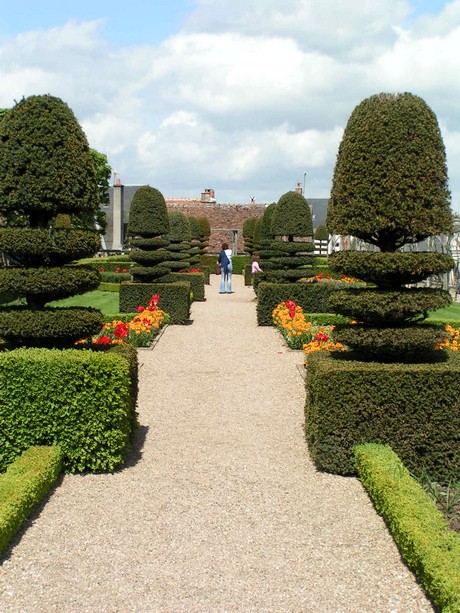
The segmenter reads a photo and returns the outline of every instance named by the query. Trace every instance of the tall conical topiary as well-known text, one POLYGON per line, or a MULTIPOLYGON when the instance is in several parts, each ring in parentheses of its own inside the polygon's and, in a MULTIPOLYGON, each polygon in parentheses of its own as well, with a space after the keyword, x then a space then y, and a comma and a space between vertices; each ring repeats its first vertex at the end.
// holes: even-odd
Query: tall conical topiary
POLYGON ((211 233, 211 229, 209 221, 206 217, 198 217, 198 221, 200 229, 200 255, 205 255, 207 251, 208 246, 211 233))
POLYGON ((255 224, 256 224, 258 218, 254 216, 246 219, 243 224, 243 229, 244 249, 249 255, 253 255, 254 249, 254 245, 253 241, 255 224))
POLYGON ((409 93, 375 95, 360 103, 350 116, 338 153, 327 220, 330 233, 353 235, 378 248, 376 252, 339 252, 330 258, 330 268, 372 283, 377 287, 338 292, 329 299, 336 311, 362 323, 353 326, 335 329, 334 338, 345 344, 361 357, 400 360, 428 359, 443 336, 443 330, 435 327, 413 325, 432 311, 450 303, 450 294, 441 290, 408 288, 407 284, 416 284, 429 276, 446 272, 453 267, 452 257, 442 253, 400 252, 402 246, 422 240, 432 235, 450 232, 452 220, 444 146, 436 117, 433 112, 422 99, 409 93))
POLYGON ((190 267, 199 267, 201 262, 200 257, 202 251, 201 244, 201 229, 199 219, 193 216, 192 215, 189 219, 191 233, 190 252, 190 267))
POLYGON ((9 256, 12 265, 0 272, 0 291, 9 291, 26 298, 27 308, 3 308, 0 312, 0 336, 13 345, 64 347, 99 331, 103 321, 101 313, 92 309, 54 309, 45 307, 50 301, 83 293, 96 288, 101 280, 98 273, 80 266, 67 266, 78 259, 94 255, 100 247, 98 234, 94 226, 94 220, 99 210, 98 188, 92 158, 86 138, 71 109, 61 99, 48 95, 25 98, 4 115, 0 127, 0 212, 5 222, 0 231, 0 250, 9 256))
POLYGON ((279 281, 294 282, 308 274, 304 267, 314 263, 314 244, 312 240, 313 234, 312 214, 308 202, 301 193, 290 191, 281 196, 273 212, 271 223, 271 233, 275 238, 270 243, 270 251, 269 264, 272 276, 276 276, 279 281))
POLYGON ((191 231, 189 218, 183 213, 179 211, 172 211, 168 213, 169 221, 170 231, 166 237, 170 242, 168 248, 170 255, 170 266, 172 272, 183 271, 187 271, 190 267, 190 251, 191 231))
POLYGON ((130 254, 130 259, 135 263, 131 268, 131 272, 134 282, 152 282, 171 272, 170 254, 168 250, 169 240, 166 236, 170 231, 169 219, 165 199, 159 190, 147 185, 139 188, 134 195, 129 212, 127 233, 130 238, 130 244, 133 248, 130 254))

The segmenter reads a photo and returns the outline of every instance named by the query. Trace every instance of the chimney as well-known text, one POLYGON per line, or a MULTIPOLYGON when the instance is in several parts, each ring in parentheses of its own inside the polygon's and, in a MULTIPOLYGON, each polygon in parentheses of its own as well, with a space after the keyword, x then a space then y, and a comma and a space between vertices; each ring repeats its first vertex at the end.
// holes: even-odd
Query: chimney
POLYGON ((215 194, 214 189, 207 188, 201 194, 201 202, 215 202, 215 194))

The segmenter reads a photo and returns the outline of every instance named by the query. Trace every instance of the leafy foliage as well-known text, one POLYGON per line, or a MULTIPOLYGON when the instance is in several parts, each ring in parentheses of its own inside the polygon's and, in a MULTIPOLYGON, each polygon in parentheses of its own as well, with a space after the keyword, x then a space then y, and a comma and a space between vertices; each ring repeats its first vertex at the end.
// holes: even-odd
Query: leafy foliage
POLYGON ((303 195, 295 191, 290 191, 281 196, 275 208, 271 222, 271 232, 273 236, 288 236, 290 241, 295 237, 312 237, 313 233, 312 214, 307 201, 303 195))
POLYGON ((331 233, 355 236, 377 246, 383 251, 392 251, 405 244, 419 241, 431 235, 450 232, 451 227, 450 196, 447 185, 447 171, 444 145, 435 114, 422 99, 409 93, 399 94, 388 94, 382 93, 366 99, 357 106, 350 117, 338 152, 327 218, 327 226, 331 233))

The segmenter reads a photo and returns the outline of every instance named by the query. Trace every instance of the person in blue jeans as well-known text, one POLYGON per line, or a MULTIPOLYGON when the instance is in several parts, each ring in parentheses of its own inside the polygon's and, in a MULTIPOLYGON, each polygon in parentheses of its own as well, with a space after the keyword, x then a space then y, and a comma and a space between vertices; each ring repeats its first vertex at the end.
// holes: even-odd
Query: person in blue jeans
POLYGON ((221 275, 220 294, 232 293, 232 251, 229 247, 227 243, 223 243, 222 247, 217 260, 221 267, 221 275))

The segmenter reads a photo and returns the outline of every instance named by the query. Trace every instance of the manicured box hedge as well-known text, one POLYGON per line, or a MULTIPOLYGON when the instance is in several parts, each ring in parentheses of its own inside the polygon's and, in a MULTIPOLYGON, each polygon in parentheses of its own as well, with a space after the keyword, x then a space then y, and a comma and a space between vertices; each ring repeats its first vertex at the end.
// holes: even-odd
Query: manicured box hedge
POLYGON ((324 283, 274 283, 260 282, 257 287, 257 315, 258 325, 272 325, 272 312, 279 303, 291 299, 301 306, 305 312, 320 313, 330 313, 332 311, 328 304, 328 298, 332 291, 339 289, 335 285, 324 283))
POLYGON ((343 475, 353 474, 352 449, 356 444, 371 442, 390 444, 408 468, 416 475, 424 471, 434 479, 441 481, 460 478, 460 356, 450 351, 446 362, 418 364, 359 362, 318 353, 309 356, 307 370, 306 431, 310 453, 318 469, 343 475))
POLYGON ((33 509, 35 505, 39 503, 49 491, 59 477, 62 467, 62 452, 58 446, 45 447, 40 445, 28 449, 18 458, 6 468, 6 472, 0 474, 0 552, 5 551, 12 538, 33 509))
POLYGON ((202 272, 194 273, 189 273, 187 272, 183 273, 177 272, 179 273, 171 273, 171 274, 161 278, 161 283, 173 283, 178 281, 182 281, 190 283, 194 301, 205 301, 205 276, 202 272))
MULTIPOLYGON (((232 274, 243 274, 244 268, 245 265, 250 262, 250 258, 248 256, 240 255, 234 255, 232 258, 232 274)), ((214 273, 216 262, 217 262, 218 254, 209 254, 200 256, 201 265, 205 265, 209 267, 211 271, 211 275, 213 271, 214 273)))
POLYGON ((35 445, 59 445, 63 453, 65 471, 76 472, 87 470, 98 471, 112 471, 123 464, 130 447, 130 439, 136 423, 135 406, 137 395, 137 355, 134 348, 118 347, 114 349, 97 351, 81 349, 55 350, 31 348, 0 353, 0 471, 4 469, 26 449, 35 445))
POLYGON ((447 523, 434 502, 413 478, 398 456, 393 452, 390 446, 373 444, 368 444, 354 447, 354 461, 358 475, 373 501, 376 508, 386 522, 401 553, 408 565, 420 579, 426 591, 439 611, 454 613, 460 611, 460 535, 449 528, 447 523))
POLYGON ((131 263, 130 259, 128 255, 116 255, 118 256, 97 257, 91 258, 87 258, 79 260, 79 264, 85 264, 85 266, 91 267, 93 270, 100 271, 101 266, 107 272, 114 272, 117 268, 129 270, 131 263))
POLYGON ((170 315, 172 324, 184 324, 189 320, 190 312, 190 295, 191 287, 190 282, 181 282, 171 283, 122 283, 120 287, 120 296, 119 309, 121 313, 125 312, 130 313, 135 312, 137 306, 141 305, 146 306, 152 295, 159 294, 160 298, 159 307, 170 315))
POLYGON ((253 283, 252 266, 251 264, 246 264, 244 267, 244 272, 243 270, 244 278, 244 285, 247 286, 252 286, 253 283))

